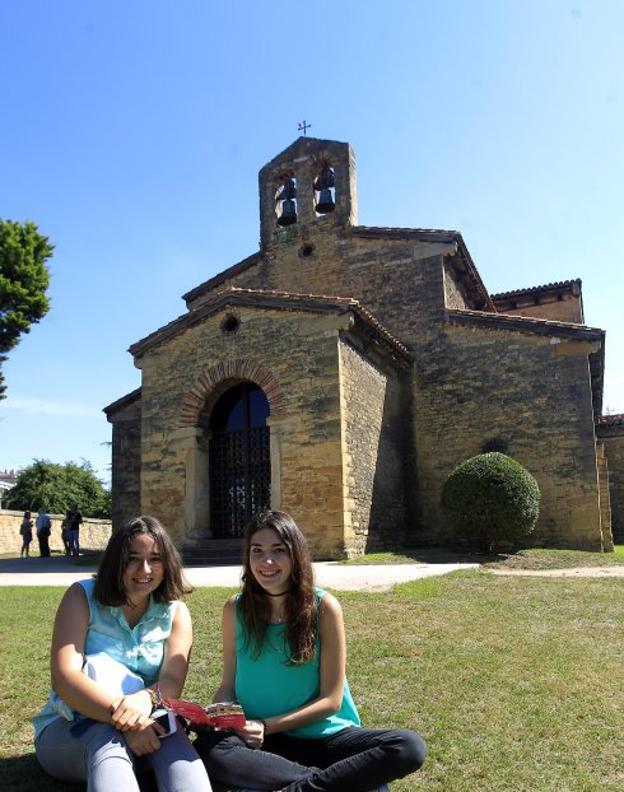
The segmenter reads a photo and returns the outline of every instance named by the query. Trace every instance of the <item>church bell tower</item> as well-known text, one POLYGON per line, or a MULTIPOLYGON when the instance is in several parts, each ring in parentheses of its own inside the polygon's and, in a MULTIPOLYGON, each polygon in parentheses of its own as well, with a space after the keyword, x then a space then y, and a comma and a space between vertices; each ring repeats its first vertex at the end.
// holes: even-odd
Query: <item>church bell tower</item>
POLYGON ((357 225, 356 169, 354 152, 348 143, 305 137, 299 137, 295 142, 263 167, 259 174, 261 245, 263 250, 269 246, 298 239, 303 240, 315 231, 338 225, 357 225))

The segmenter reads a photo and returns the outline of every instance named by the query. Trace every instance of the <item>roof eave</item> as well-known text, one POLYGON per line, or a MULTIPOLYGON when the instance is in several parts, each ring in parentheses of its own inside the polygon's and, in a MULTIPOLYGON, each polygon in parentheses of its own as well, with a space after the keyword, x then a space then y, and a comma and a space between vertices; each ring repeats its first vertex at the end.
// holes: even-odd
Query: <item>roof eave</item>
POLYGON ((510 314, 481 312, 464 309, 458 309, 446 308, 446 321, 462 324, 475 324, 494 329, 570 338, 576 340, 599 341, 604 347, 605 331, 601 329, 582 325, 510 314))
POLYGON ((128 406, 141 398, 141 387, 136 389, 114 401, 102 409, 107 418, 122 409, 128 406))
POLYGON ((245 271, 256 264, 261 257, 261 252, 257 251, 195 287, 182 295, 182 299, 186 302, 187 306, 192 302, 213 289, 220 285, 229 278, 233 277, 245 271))
POLYGON ((197 308, 179 317, 153 333, 131 345, 128 351, 137 359, 141 357, 152 348, 194 325, 216 312, 225 308, 241 306, 271 308, 282 310, 317 312, 334 312, 340 314, 350 311, 355 314, 388 344, 394 348, 399 356, 411 359, 409 351, 371 314, 354 299, 333 297, 322 295, 306 295, 233 288, 218 293, 197 308))

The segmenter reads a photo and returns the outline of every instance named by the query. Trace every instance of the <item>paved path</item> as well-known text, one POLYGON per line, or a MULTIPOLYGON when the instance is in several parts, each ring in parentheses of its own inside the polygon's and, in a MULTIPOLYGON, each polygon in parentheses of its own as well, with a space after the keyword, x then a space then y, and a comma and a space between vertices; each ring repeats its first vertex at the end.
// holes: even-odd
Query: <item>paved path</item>
MULTIPOLYGON (((390 589, 394 584, 447 573, 460 569, 478 568, 479 564, 469 563, 436 564, 372 565, 345 566, 333 562, 316 562, 314 566, 317 585, 338 590, 386 591, 390 589)), ((49 558, 0 559, 0 586, 29 585, 66 587, 77 580, 87 578, 95 571, 95 567, 77 566, 72 559, 53 556, 49 558)), ((196 587, 234 587, 239 586, 241 567, 236 566, 186 567, 185 573, 190 583, 196 587)))
POLYGON ((567 568, 554 570, 531 570, 515 569, 488 570, 499 576, 552 577, 563 578, 586 577, 603 577, 620 578, 624 577, 624 565, 615 566, 594 566, 567 568))

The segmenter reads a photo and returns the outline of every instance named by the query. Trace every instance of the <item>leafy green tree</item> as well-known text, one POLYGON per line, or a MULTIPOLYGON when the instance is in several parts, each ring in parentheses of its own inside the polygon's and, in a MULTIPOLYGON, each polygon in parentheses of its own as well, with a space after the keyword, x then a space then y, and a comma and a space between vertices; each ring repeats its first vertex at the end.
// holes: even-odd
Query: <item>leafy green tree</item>
MULTIPOLYGON (((31 325, 39 321, 49 311, 49 300, 45 294, 49 285, 50 275, 46 262, 53 254, 53 246, 46 237, 39 234, 37 227, 33 222, 27 221, 23 224, 0 218, 0 366, 7 360, 6 355, 19 341, 22 334, 29 332, 31 325)), ((5 388, 3 375, 0 368, 0 399, 4 398, 5 388)))
POLYGON ((78 464, 70 462, 63 465, 52 463, 46 460, 35 460, 34 463, 20 472, 16 483, 6 495, 3 503, 5 508, 17 510, 35 510, 41 506, 51 513, 62 514, 75 503, 85 516, 109 518, 111 513, 110 493, 97 477, 91 464, 85 460, 78 464))

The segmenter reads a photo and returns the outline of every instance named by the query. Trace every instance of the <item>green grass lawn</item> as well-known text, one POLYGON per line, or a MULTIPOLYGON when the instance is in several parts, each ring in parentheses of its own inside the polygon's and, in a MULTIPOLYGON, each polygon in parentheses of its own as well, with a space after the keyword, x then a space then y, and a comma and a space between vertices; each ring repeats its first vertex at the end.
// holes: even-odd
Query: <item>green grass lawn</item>
POLYGON ((624 565, 624 545, 616 545, 613 553, 601 553, 580 551, 536 548, 523 550, 513 554, 502 554, 489 556, 443 547, 409 548, 401 552, 382 552, 366 554, 340 563, 346 565, 360 565, 470 562, 483 564, 487 568, 512 569, 557 569, 587 566, 603 566, 624 565))
MULTIPOLYGON (((349 680, 365 724, 416 728, 424 735, 431 751, 423 771, 392 786, 393 792, 430 791, 581 792, 624 789, 624 770, 622 765, 624 696, 622 682, 624 612, 619 581, 612 579, 555 580, 539 578, 501 578, 475 570, 400 585, 390 594, 340 593, 347 627, 349 680)), ((61 790, 66 788, 49 780, 33 760, 29 719, 46 697, 48 689, 48 646, 53 614, 62 592, 59 588, 2 588, 0 675, 3 704, 0 720, 0 775, 3 787, 15 790, 61 790)), ((220 673, 219 618, 227 590, 201 589, 188 598, 195 622, 196 642, 186 694, 208 701, 220 673)))
POLYGON ((389 551, 370 553, 337 563, 351 566, 368 565, 397 564, 412 564, 470 562, 480 563, 485 559, 481 555, 464 550, 448 547, 429 546, 425 547, 406 548, 397 553, 389 551))

